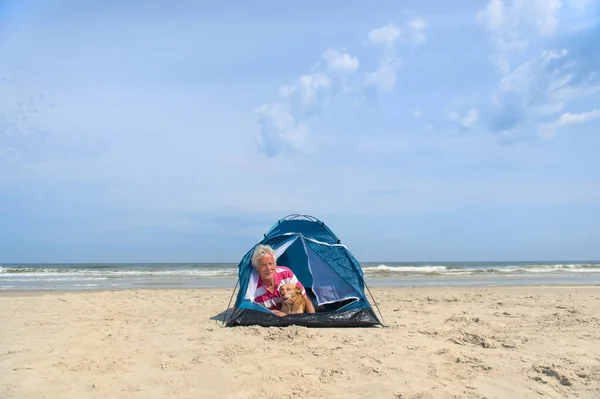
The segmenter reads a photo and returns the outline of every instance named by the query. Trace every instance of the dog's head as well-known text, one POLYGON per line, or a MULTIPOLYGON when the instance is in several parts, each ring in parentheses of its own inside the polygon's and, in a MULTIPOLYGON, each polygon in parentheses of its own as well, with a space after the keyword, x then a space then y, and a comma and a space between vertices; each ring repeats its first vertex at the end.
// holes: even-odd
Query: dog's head
POLYGON ((283 302, 290 302, 288 303, 294 302, 294 301, 297 297, 302 295, 302 289, 293 284, 288 283, 281 286, 279 290, 282 298, 283 302))

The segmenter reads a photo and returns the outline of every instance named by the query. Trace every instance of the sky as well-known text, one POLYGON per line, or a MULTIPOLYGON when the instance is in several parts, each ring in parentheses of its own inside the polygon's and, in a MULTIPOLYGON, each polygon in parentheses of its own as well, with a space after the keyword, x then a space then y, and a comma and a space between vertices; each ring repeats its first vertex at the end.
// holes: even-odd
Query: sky
POLYGON ((600 260, 600 0, 439 0, 377 1, 234 2, 156 1, 0 0, 0 263, 41 262, 237 262, 279 218, 295 213, 312 215, 325 222, 360 261, 600 260))

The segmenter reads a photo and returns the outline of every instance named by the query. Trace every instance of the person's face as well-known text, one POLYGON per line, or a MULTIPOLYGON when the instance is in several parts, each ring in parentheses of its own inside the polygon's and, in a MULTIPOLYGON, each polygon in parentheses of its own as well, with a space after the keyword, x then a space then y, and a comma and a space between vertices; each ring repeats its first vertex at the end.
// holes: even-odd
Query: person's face
POLYGON ((265 255, 259 259, 257 263, 257 270, 261 279, 264 281, 269 281, 273 279, 276 266, 274 259, 271 255, 265 255))

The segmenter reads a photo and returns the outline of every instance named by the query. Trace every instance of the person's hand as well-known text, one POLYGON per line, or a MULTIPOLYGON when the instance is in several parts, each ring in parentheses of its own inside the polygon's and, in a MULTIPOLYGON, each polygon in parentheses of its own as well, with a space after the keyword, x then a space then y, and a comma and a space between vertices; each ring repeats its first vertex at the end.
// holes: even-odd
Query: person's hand
POLYGON ((280 317, 286 316, 286 314, 278 310, 272 310, 273 313, 280 317))

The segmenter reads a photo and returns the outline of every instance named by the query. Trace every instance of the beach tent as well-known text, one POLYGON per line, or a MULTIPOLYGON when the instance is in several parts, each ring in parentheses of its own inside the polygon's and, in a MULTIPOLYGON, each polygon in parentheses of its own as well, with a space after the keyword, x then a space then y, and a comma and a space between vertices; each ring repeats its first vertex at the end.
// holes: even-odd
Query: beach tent
MULTIPOLYGON (((238 282, 230 300, 230 305, 239 284, 239 289, 234 306, 229 316, 225 316, 226 326, 256 325, 267 326, 279 326, 296 325, 322 327, 346 327, 383 325, 376 315, 365 294, 366 285, 360 264, 329 228, 321 221, 311 216, 293 214, 280 219, 265 233, 263 238, 246 253, 238 265, 238 282), (279 317, 263 306, 252 301, 258 280, 258 274, 250 262, 255 247, 260 244, 269 245, 275 250, 277 257, 277 265, 287 266, 293 271, 306 290, 315 305, 316 314, 296 314, 279 317)), ((376 304, 371 294, 372 301, 376 304)))

